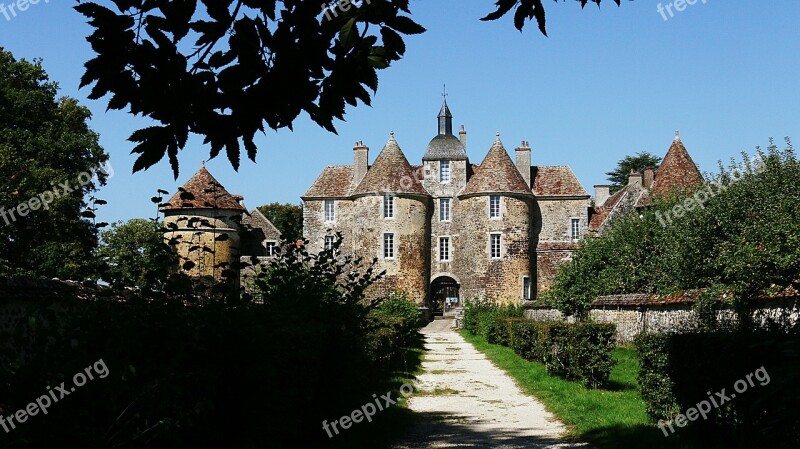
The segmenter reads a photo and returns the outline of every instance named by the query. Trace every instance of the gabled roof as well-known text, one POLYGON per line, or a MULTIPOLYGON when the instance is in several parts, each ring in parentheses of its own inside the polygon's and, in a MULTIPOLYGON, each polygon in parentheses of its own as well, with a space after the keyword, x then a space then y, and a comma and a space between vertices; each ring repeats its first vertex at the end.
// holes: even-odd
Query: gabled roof
POLYGON ((589 197, 589 195, 583 187, 569 166, 537 166, 531 168, 531 178, 533 181, 532 192, 537 196, 547 197, 548 196, 582 196, 589 197))
POLYGON ((243 211, 246 209, 240 204, 241 197, 236 197, 228 192, 210 173, 203 165, 183 186, 182 191, 178 191, 168 202, 167 205, 160 207, 161 211, 184 209, 221 209, 243 211))
POLYGON ((679 192, 696 187, 704 181, 699 170, 681 141, 677 132, 675 139, 659 167, 655 175, 655 179, 652 189, 652 193, 656 196, 665 196, 677 191, 679 192))
POLYGON ((339 166, 327 166, 322 172, 309 189, 301 198, 305 199, 318 198, 342 198, 350 196, 351 184, 353 173, 353 166, 337 165, 339 166))
MULTIPOLYGON (((262 231, 265 237, 270 238, 276 238, 280 237, 281 233, 274 225, 260 210, 256 208, 251 212, 243 217, 242 224, 262 231)), ((290 236, 289 238, 295 238, 290 236)))
POLYGON ((606 200, 602 206, 595 208, 594 213, 591 217, 589 223, 589 231, 593 233, 599 233, 617 218, 635 209, 643 206, 649 204, 649 191, 640 184, 628 184, 606 200))
POLYGON ((469 196, 492 193, 501 193, 523 195, 532 195, 530 189, 505 149, 498 135, 495 141, 483 161, 468 182, 460 196, 469 196))
POLYGON ((396 141, 393 133, 391 133, 389 140, 377 157, 373 164, 369 169, 361 182, 351 194, 356 195, 379 194, 387 193, 419 195, 430 196, 424 188, 396 141))

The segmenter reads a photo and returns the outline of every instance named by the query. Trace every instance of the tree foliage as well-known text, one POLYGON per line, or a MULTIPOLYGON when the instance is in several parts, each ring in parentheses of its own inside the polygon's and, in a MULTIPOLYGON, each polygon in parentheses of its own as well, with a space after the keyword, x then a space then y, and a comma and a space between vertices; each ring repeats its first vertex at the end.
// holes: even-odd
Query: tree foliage
POLYGON ((4 214, 0 219, 0 275, 20 275, 83 279, 94 271, 93 252, 97 244, 96 225, 93 221, 95 206, 105 203, 93 197, 91 211, 85 198, 106 182, 107 173, 97 170, 109 159, 98 141, 98 135, 89 128, 90 111, 73 99, 65 97, 57 99, 57 84, 49 80, 39 61, 16 60, 11 53, 0 48, 0 205, 4 214), (38 205, 38 210, 25 210, 38 205))
POLYGON ((103 232, 101 236, 102 240, 98 254, 106 266, 102 279, 118 286, 149 288, 156 287, 164 281, 169 273, 177 264, 170 248, 164 241, 163 229, 159 223, 149 219, 132 219, 126 222, 118 222, 113 224, 109 230, 103 232))
POLYGON ((616 190, 628 184, 629 179, 629 175, 633 170, 641 174, 647 168, 657 169, 661 161, 661 158, 646 151, 640 152, 632 156, 628 155, 618 162, 617 167, 612 171, 606 173, 607 179, 611 182, 612 190, 616 190))
POLYGON ((256 208, 262 212, 265 216, 281 233, 284 238, 290 240, 301 239, 303 236, 303 211, 302 206, 288 203, 283 204, 276 202, 275 202, 256 208))
POLYGON ((549 301, 567 314, 581 314, 597 296, 630 293, 667 293, 696 289, 710 289, 718 299, 724 293, 740 311, 747 311, 755 296, 778 292, 789 286, 797 287, 800 280, 800 254, 797 250, 800 239, 800 166, 789 139, 782 151, 772 141, 766 151, 758 150, 758 164, 744 155, 744 162, 737 164, 732 160, 728 167, 720 166, 720 171, 690 197, 674 197, 657 200, 651 208, 619 219, 599 238, 585 240, 571 261, 559 271, 554 288, 546 296, 549 301))
MULTIPOLYGON (((256 159, 255 135, 269 129, 290 128, 302 112, 328 131, 335 132, 335 120, 344 120, 346 105, 369 104, 378 87, 377 70, 386 68, 406 54, 405 36, 423 33, 425 29, 410 18, 409 0, 327 1, 289 0, 109 0, 106 7, 94 2, 81 2, 75 9, 86 17, 95 31, 87 38, 97 56, 87 62, 81 86, 93 85, 89 98, 96 99, 109 95, 108 109, 125 109, 153 120, 158 124, 135 131, 129 139, 137 144, 132 152, 139 155, 133 168, 135 172, 153 166, 167 156, 177 179, 179 167, 178 156, 192 133, 203 136, 213 159, 224 150, 233 167, 238 170, 242 145, 251 161, 256 159)), ((545 33, 545 14, 542 0, 497 0, 497 9, 482 20, 497 20, 515 8, 514 25, 521 30, 526 22, 535 19, 541 31, 545 33)), ((589 0, 579 0, 583 8, 589 0)))

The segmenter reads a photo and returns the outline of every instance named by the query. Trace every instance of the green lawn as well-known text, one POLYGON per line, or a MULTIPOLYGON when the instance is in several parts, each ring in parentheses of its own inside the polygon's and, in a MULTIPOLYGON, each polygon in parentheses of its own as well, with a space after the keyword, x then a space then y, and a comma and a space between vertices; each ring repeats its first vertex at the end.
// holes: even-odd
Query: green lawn
POLYGON ((684 429, 668 437, 650 422, 645 410, 645 405, 637 389, 638 357, 634 348, 620 347, 613 354, 618 363, 612 372, 608 389, 588 389, 579 384, 549 375, 543 364, 524 360, 509 348, 488 343, 482 338, 461 330, 461 335, 487 356, 490 361, 513 377, 524 391, 542 401, 548 410, 569 427, 571 436, 590 443, 598 449, 698 449, 702 447, 691 441, 692 435, 684 429))

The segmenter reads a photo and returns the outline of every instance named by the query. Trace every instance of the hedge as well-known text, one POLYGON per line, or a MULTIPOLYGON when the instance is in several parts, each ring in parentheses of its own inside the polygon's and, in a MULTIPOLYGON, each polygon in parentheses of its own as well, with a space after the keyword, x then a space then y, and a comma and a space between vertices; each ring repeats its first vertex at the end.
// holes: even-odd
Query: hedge
POLYGON ((690 423, 690 427, 716 444, 724 444, 730 447, 800 447, 800 414, 796 406, 800 401, 800 336, 777 332, 725 332, 658 335, 641 335, 635 342, 641 356, 640 387, 650 415, 654 422, 661 420, 673 423, 680 412, 685 414, 700 403, 724 389, 730 400, 713 408, 706 419, 698 419, 690 423), (748 384, 746 391, 738 392, 736 386, 748 382, 748 374, 753 384, 748 384))
POLYGON ((484 337, 489 343, 507 346, 511 348, 519 355, 527 360, 544 363, 549 373, 596 388, 606 384, 615 363, 612 356, 615 345, 616 326, 612 324, 584 322, 572 323, 532 321, 521 317, 523 313, 521 308, 513 306, 501 306, 479 301, 466 303, 464 319, 465 329, 470 333, 484 337))

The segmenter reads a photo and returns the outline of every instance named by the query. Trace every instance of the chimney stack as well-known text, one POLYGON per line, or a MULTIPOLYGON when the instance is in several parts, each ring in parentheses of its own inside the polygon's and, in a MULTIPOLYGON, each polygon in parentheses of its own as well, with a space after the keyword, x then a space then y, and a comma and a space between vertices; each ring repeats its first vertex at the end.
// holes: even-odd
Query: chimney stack
POLYGON ((641 187, 642 185, 642 174, 631 169, 631 173, 629 175, 629 180, 628 185, 637 185, 641 187))
POLYGON ((646 188, 651 188, 654 181, 654 169, 651 167, 644 169, 643 181, 645 189, 646 188))
POLYGON ((595 207, 599 207, 603 206, 610 196, 610 185, 594 185, 595 193, 595 207))
POLYGON ((355 187, 361 182, 366 174, 368 167, 368 158, 369 148, 363 144, 363 141, 357 141, 353 149, 354 153, 354 161, 353 184, 355 187))
POLYGON ((522 141, 520 147, 516 148, 516 165, 519 171, 529 188, 531 187, 531 149, 529 143, 526 141, 522 141))

